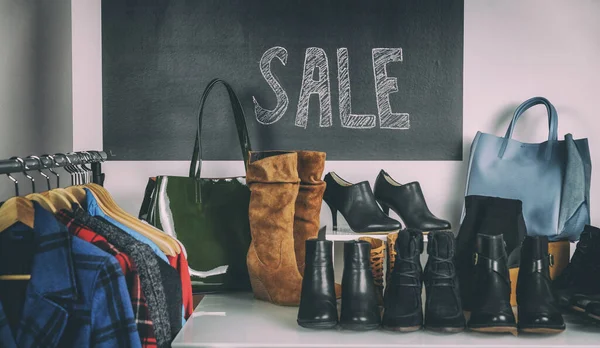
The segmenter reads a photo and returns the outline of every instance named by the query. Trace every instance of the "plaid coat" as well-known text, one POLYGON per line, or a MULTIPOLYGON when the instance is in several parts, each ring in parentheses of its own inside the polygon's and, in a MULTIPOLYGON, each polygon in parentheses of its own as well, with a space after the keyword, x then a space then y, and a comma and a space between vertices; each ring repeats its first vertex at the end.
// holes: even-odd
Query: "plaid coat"
POLYGON ((118 262, 111 256, 92 245, 76 237, 72 237, 64 227, 52 215, 34 202, 35 212, 33 231, 21 223, 17 223, 2 233, 17 235, 33 232, 35 253, 21 318, 14 336, 0 302, 0 346, 9 348, 40 347, 141 347, 124 278, 118 262))
POLYGON ((125 278, 133 309, 134 319, 136 323, 141 343, 143 348, 157 348, 157 342, 154 334, 153 323, 151 319, 145 295, 142 290, 140 277, 136 265, 128 255, 120 251, 113 245, 108 242, 105 238, 86 227, 80 225, 70 216, 68 211, 63 210, 56 213, 56 217, 61 223, 65 225, 71 234, 91 243, 100 249, 115 257, 119 263, 125 278))

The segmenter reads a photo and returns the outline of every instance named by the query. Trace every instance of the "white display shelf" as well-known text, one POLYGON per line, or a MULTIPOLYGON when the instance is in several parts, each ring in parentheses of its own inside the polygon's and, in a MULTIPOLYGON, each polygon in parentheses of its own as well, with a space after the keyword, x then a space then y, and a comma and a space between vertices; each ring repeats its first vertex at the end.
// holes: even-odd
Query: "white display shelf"
MULTIPOLYGON (((339 242, 349 241, 353 240, 357 240, 361 237, 370 237, 378 239, 385 241, 387 240, 387 234, 361 234, 350 232, 329 232, 325 234, 325 238, 332 241, 339 242)), ((427 242, 427 235, 423 235, 424 242, 427 242)))
POLYGON ((299 327, 296 322, 297 307, 282 307, 253 299, 252 294, 231 294, 207 295, 202 301, 172 344, 173 348, 195 347, 244 348, 271 347, 285 348, 328 347, 374 348, 383 347, 524 347, 600 347, 600 327, 583 320, 578 316, 565 316, 567 323, 567 331, 556 335, 520 335, 516 337, 509 334, 487 334, 468 332, 453 334, 440 334, 427 331, 420 331, 412 333, 399 333, 377 330, 362 332, 348 331, 339 329, 329 330, 312 330, 299 327))

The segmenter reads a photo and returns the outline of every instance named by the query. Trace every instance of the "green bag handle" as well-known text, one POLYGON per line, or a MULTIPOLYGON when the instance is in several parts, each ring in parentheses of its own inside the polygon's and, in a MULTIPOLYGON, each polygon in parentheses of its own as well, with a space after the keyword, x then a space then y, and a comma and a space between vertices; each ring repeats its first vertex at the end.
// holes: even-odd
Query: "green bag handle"
MULTIPOLYGON (((201 133, 202 125, 202 117, 207 98, 213 88, 220 83, 225 87, 229 95, 237 130, 239 140, 243 156, 245 169, 247 170, 249 153, 251 150, 251 145, 246 125, 244 112, 240 102, 232 87, 225 81, 217 78, 209 82, 202 95, 198 117, 197 132, 189 172, 189 177, 194 178, 199 182, 201 173, 202 161, 201 133)), ((197 202, 201 202, 201 190, 200 185, 197 185, 197 202)))

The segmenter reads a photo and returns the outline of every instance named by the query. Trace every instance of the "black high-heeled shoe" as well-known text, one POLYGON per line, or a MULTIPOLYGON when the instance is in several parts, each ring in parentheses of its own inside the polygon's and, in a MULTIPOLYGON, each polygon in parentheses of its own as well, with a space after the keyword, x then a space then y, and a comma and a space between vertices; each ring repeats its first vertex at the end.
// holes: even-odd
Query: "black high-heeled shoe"
POLYGON ((365 181, 355 184, 353 184, 343 179, 333 172, 329 172, 324 179, 327 184, 323 199, 331 209, 333 226, 333 231, 338 231, 337 218, 337 212, 340 212, 349 226, 352 232, 358 233, 385 234, 399 231, 401 227, 400 222, 391 218, 384 214, 377 204, 369 183, 365 181))
POLYGON ((426 233, 439 230, 447 230, 452 227, 448 221, 438 218, 429 210, 419 183, 414 182, 403 185, 397 182, 385 171, 381 170, 376 180, 374 187, 374 196, 383 209, 384 213, 389 214, 390 209, 400 216, 407 228, 412 228, 420 230, 426 233))

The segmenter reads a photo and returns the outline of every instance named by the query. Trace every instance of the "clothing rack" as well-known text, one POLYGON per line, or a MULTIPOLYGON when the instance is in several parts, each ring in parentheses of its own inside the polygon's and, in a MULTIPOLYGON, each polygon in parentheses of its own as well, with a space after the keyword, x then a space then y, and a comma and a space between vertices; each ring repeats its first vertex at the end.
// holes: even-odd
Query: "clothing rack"
POLYGON ((107 160, 107 154, 103 151, 82 151, 65 154, 61 153, 51 155, 43 155, 37 156, 39 160, 35 156, 19 157, 14 157, 10 159, 0 160, 0 174, 4 174, 19 173, 37 170, 47 169, 87 164, 91 164, 92 176, 92 182, 103 186, 104 178, 101 163, 107 160))

